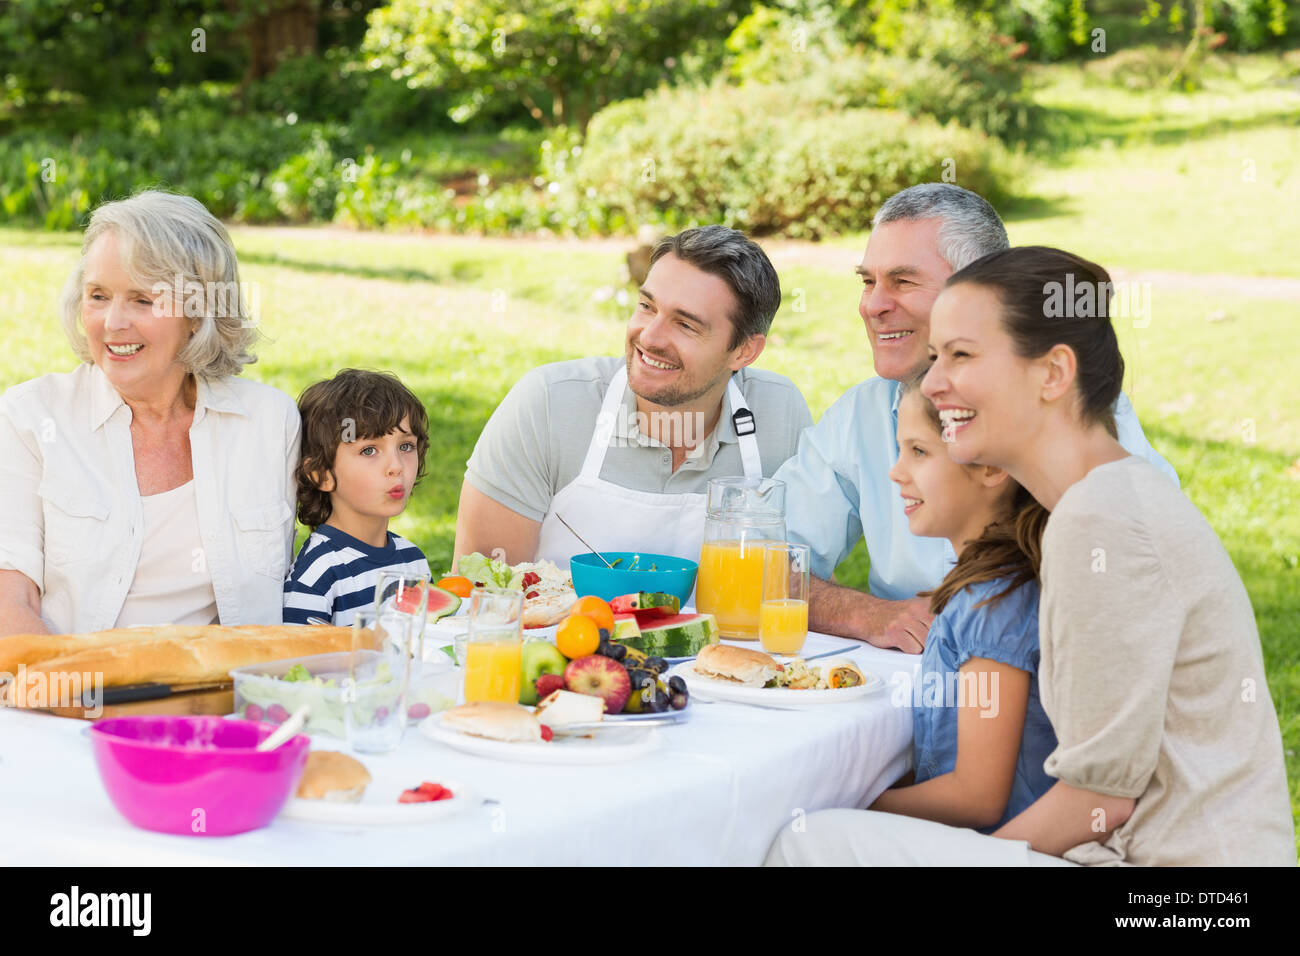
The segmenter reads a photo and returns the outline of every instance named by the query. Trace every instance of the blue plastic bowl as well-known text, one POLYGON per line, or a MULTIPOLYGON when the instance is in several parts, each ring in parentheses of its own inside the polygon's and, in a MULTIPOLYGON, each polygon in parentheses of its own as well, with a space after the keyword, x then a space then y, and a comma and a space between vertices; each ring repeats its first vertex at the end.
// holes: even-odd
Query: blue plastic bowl
POLYGON ((595 595, 607 601, 616 597, 637 592, 661 592, 676 595, 684 607, 687 603, 694 587, 698 566, 696 561, 667 555, 638 552, 617 552, 610 551, 600 553, 611 563, 618 562, 613 569, 608 568, 595 554, 589 553, 572 556, 570 563, 570 571, 577 596, 595 595), (635 559, 635 569, 629 569, 635 559))

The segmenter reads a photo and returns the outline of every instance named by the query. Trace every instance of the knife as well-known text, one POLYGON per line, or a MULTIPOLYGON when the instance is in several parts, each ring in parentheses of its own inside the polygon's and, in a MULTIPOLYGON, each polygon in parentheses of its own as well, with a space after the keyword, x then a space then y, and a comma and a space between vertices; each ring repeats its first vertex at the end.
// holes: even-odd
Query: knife
POLYGON ((841 647, 832 650, 819 653, 808 657, 804 657, 802 660, 809 661, 846 653, 856 649, 856 647, 841 647))
POLYGON ((639 719, 635 721, 586 722, 570 724, 559 727, 551 727, 552 732, 556 735, 561 735, 576 731, 587 731, 618 728, 625 729, 634 729, 638 727, 667 725, 681 723, 678 719, 672 716, 667 715, 657 718, 639 719))
POLYGON ((229 688, 230 681, 174 686, 154 683, 118 686, 106 688, 101 692, 92 689, 84 691, 82 695, 82 707, 107 706, 165 698, 177 693, 229 688))

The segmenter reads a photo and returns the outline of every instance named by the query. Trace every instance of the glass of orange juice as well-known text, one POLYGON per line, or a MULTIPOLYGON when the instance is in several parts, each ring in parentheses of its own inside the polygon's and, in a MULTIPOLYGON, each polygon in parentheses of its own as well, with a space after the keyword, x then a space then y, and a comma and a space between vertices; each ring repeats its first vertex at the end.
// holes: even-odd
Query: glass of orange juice
POLYGON ((796 655, 802 650, 808 631, 808 603, 810 554, 809 547, 804 544, 768 544, 763 550, 762 563, 763 578, 759 620, 759 638, 763 650, 771 654, 796 655))
POLYGON ((464 695, 466 701, 492 701, 518 703, 521 686, 522 664, 522 613, 523 591, 510 589, 482 587, 471 591, 465 662, 464 695))

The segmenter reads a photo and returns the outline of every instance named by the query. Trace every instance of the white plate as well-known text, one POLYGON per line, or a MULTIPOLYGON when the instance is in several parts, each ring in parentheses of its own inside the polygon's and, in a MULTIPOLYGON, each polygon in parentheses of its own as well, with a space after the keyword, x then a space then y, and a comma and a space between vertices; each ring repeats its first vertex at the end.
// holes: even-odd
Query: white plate
POLYGON ((309 822, 360 825, 425 823, 445 818, 482 804, 484 798, 462 781, 431 779, 430 783, 441 783, 453 792, 453 798, 431 802, 403 804, 398 801, 403 790, 417 788, 424 780, 413 779, 404 784, 386 783, 377 779, 368 786, 360 803, 348 803, 292 798, 281 813, 284 817, 309 822))
MULTIPOLYGON (((876 692, 885 686, 885 682, 875 674, 864 670, 865 684, 856 687, 821 690, 779 688, 747 687, 736 683, 704 677, 695 673, 695 661, 688 661, 671 668, 666 676, 680 676, 686 681, 690 694, 705 699, 791 709, 857 700, 876 692)), ((808 666, 815 667, 819 663, 815 661, 808 666)))
POLYGON ((593 737, 567 737, 558 735, 550 742, 504 742, 470 735, 442 726, 442 714, 434 714, 420 724, 420 731, 433 740, 466 753, 499 760, 551 764, 601 764, 635 759, 660 747, 663 741, 658 728, 629 726, 615 731, 596 731, 593 737))

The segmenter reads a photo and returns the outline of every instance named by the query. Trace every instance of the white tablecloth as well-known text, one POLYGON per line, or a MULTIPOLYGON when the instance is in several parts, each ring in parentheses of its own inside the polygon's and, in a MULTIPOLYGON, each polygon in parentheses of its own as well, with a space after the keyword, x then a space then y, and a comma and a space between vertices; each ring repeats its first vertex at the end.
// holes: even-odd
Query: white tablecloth
MULTIPOLYGON (((493 802, 437 822, 360 827, 306 823, 280 817, 262 830, 231 837, 176 836, 135 829, 111 806, 95 768, 84 721, 0 709, 0 815, 6 835, 0 843, 0 862, 13 865, 355 865, 359 864, 752 865, 760 863, 778 831, 814 809, 865 806, 910 766, 911 716, 909 685, 915 678, 920 658, 820 635, 809 635, 806 656, 843 645, 861 666, 885 679, 885 689, 858 701, 797 710, 762 709, 738 704, 691 702, 688 721, 661 729, 665 746, 639 760, 589 767, 507 763, 461 753, 430 740, 412 727, 396 753, 361 757, 373 773, 396 770, 412 787, 423 781, 463 780, 493 802)), ((343 742, 322 735, 312 744, 342 750, 343 742)))

